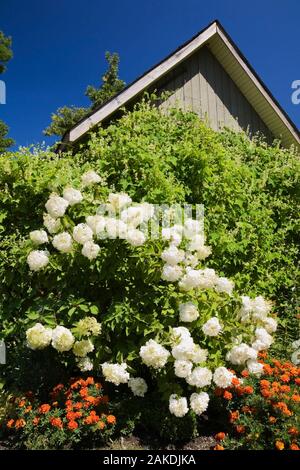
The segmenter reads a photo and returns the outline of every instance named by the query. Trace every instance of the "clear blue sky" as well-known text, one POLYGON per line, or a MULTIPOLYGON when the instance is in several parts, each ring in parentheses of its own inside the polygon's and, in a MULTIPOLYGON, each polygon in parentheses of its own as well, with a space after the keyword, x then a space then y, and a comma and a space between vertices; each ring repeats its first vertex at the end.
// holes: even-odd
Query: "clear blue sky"
POLYGON ((128 83, 206 26, 214 19, 219 19, 250 62, 298 127, 300 127, 300 105, 293 105, 291 101, 291 82, 300 78, 300 42, 299 38, 300 24, 300 0, 145 0, 85 0, 0 0, 0 30, 13 37, 14 58, 9 64, 8 71, 0 77, 7 84, 7 105, 0 105, 0 117, 10 125, 10 134, 20 146, 49 139, 43 137, 42 132, 49 122, 51 112, 63 105, 85 105, 89 102, 83 94, 87 84, 97 84, 105 68, 104 51, 118 52, 121 58, 120 75, 128 83))

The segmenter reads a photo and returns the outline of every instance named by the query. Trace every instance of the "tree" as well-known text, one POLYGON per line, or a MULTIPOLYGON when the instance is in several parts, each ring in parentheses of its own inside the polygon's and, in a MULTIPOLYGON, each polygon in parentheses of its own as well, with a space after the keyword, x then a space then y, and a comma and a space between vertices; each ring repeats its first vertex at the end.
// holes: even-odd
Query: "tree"
MULTIPOLYGON (((0 31, 0 74, 4 73, 6 69, 6 63, 12 58, 12 54, 11 45, 12 41, 10 37, 6 37, 2 31, 0 31)), ((7 137, 7 134, 9 129, 7 125, 0 119, 0 153, 5 152, 8 148, 14 144, 14 140, 7 137)))
POLYGON ((72 106, 70 107, 66 106, 59 108, 51 117, 51 124, 44 130, 44 134, 47 136, 55 135, 61 137, 72 127, 92 110, 101 105, 123 89, 126 83, 119 78, 119 57, 117 53, 106 52, 105 57, 107 61, 108 67, 102 78, 102 82, 98 88, 91 85, 87 87, 85 94, 91 100, 91 104, 88 108, 72 106))

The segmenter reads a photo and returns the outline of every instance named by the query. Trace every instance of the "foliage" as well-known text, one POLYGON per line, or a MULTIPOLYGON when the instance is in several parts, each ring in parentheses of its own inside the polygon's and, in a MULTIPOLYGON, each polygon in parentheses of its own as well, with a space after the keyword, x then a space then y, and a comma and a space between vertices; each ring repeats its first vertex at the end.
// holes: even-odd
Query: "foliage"
POLYGON ((84 443, 90 447, 96 444, 105 442, 112 435, 116 422, 116 417, 108 412, 108 396, 103 394, 102 385, 91 377, 84 379, 73 379, 67 384, 58 383, 50 392, 47 403, 42 402, 30 391, 23 396, 13 397, 14 408, 6 419, 6 427, 9 431, 18 436, 18 446, 33 450, 40 449, 54 449, 69 448, 84 443))
MULTIPOLYGON (((243 383, 233 386, 229 389, 220 391, 226 403, 226 408, 229 413, 229 422, 228 433, 217 433, 217 439, 222 440, 222 447, 226 449, 261 450, 300 450, 300 425, 299 421, 300 403, 299 387, 300 383, 300 369, 292 363, 275 359, 267 359, 262 362, 264 366, 263 374, 259 377, 251 375, 246 371, 242 371, 243 383)), ((222 450, 218 445, 216 450, 222 450)), ((262 357, 267 356, 262 353, 262 357)))
POLYGON ((4 122, 0 120, 0 154, 4 152, 10 147, 14 144, 14 140, 12 138, 8 137, 7 136, 9 128, 8 127, 4 122))
POLYGON ((122 90, 126 83, 119 79, 119 57, 117 53, 106 52, 105 57, 109 67, 102 77, 102 82, 98 88, 91 85, 88 86, 85 93, 88 97, 91 103, 89 107, 64 106, 59 108, 51 117, 51 123, 44 131, 44 135, 49 136, 56 135, 60 137, 64 135, 67 131, 75 125, 91 111, 95 108, 101 105, 122 90))

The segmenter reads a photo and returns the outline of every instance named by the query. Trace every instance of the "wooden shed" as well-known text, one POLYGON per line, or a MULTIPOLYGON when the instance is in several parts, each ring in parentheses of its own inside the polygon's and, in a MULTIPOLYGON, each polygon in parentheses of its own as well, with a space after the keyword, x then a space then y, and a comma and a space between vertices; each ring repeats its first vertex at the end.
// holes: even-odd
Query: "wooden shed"
POLYGON ((266 136, 269 142, 276 138, 281 140, 283 146, 287 147, 294 146, 300 150, 300 138, 299 131, 265 85, 218 21, 215 21, 206 28, 136 80, 108 102, 93 111, 65 134, 62 140, 62 148, 72 143, 80 141, 92 128, 115 117, 119 108, 123 106, 130 106, 139 99, 145 91, 150 91, 155 89, 159 92, 168 91, 168 97, 159 105, 163 109, 178 106, 186 110, 192 110, 208 123, 214 130, 221 130, 224 126, 237 130, 244 130, 252 136, 259 132, 266 136))

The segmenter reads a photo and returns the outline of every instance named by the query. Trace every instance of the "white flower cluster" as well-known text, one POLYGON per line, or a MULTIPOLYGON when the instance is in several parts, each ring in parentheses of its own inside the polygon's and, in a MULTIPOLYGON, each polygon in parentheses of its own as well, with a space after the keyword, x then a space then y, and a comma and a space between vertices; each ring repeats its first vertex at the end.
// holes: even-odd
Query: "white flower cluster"
POLYGON ((128 382, 128 385, 131 390, 135 396, 142 397, 145 395, 148 389, 147 383, 146 382, 143 378, 139 377, 135 378, 130 378, 128 382))
POLYGON ((128 383, 130 376, 128 372, 126 371, 127 367, 127 363, 118 364, 114 364, 106 362, 102 364, 102 372, 104 377, 106 381, 110 382, 118 386, 122 383, 128 383))
POLYGON ((244 343, 235 346, 227 353, 226 357, 227 361, 228 361, 235 365, 245 365, 245 363, 249 360, 255 360, 257 357, 257 350, 244 343))
MULTIPOLYGON (((186 397, 179 397, 175 394, 172 394, 169 399, 169 412, 179 418, 184 416, 188 413, 189 409, 188 405, 188 401, 186 397)), ((195 414, 200 415, 207 409, 209 402, 209 396, 205 391, 200 393, 193 393, 190 398, 190 406, 192 410, 193 410, 195 414)))
POLYGON ((248 296, 241 296, 242 304, 239 314, 242 323, 250 322, 259 323, 263 324, 269 333, 275 332, 277 328, 277 322, 272 317, 268 317, 272 307, 272 302, 266 300, 261 296, 252 299, 248 296))
POLYGON ((153 367, 155 369, 160 369, 164 367, 168 360, 170 353, 162 346, 154 340, 150 339, 145 345, 141 347, 139 353, 143 363, 149 367, 153 367))
POLYGON ((222 327, 217 317, 212 317, 202 326, 202 330, 205 335, 208 336, 215 337, 213 336, 218 336, 221 331, 222 331, 222 327))
POLYGON ((299 339, 295 341, 291 344, 293 350, 294 350, 291 356, 291 360, 296 366, 300 364, 300 339, 299 339))
POLYGON ((27 346, 31 349, 44 349, 51 344, 57 351, 62 352, 69 351, 72 347, 75 339, 70 330, 62 326, 58 326, 54 329, 48 328, 39 323, 37 323, 26 331, 27 346))

